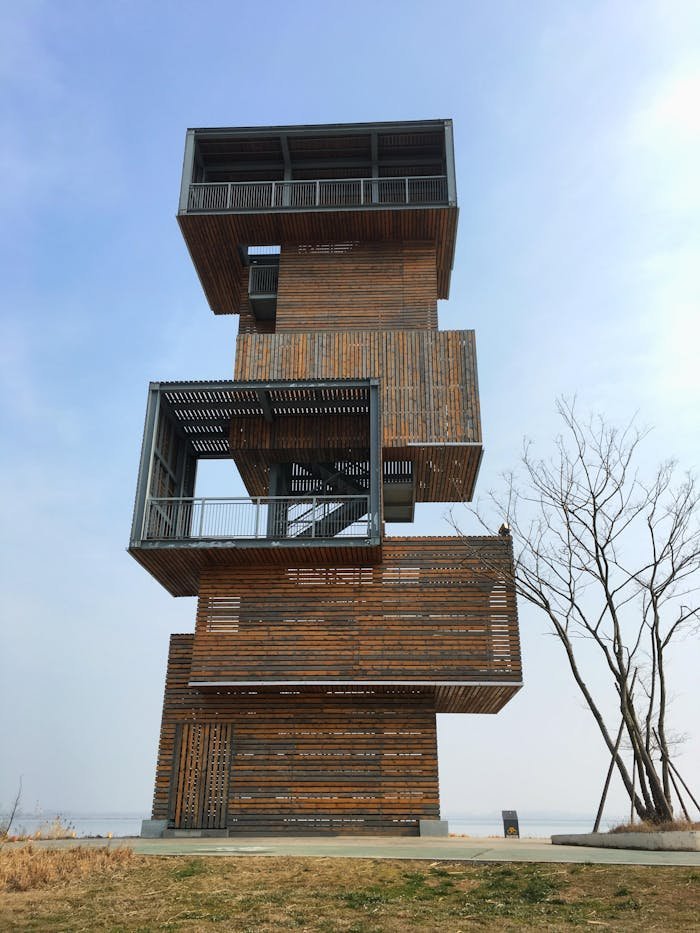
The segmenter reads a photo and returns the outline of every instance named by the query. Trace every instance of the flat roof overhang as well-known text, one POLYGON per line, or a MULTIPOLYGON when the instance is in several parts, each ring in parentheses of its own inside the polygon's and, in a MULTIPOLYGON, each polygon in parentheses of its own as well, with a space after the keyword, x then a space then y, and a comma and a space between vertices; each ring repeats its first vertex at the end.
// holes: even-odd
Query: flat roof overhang
POLYGON ((179 212, 177 219, 191 258, 210 307, 215 314, 234 314, 239 313, 243 265, 238 245, 253 246, 350 242, 394 241, 399 240, 436 242, 437 298, 448 299, 456 241, 458 210, 457 206, 422 206, 408 205, 387 209, 382 207, 257 210, 249 212, 179 212))
POLYGON ((176 422, 200 459, 232 459, 230 440, 231 421, 235 416, 262 419, 268 422, 284 416, 316 417, 333 414, 370 415, 370 392, 380 384, 378 379, 319 379, 315 380, 266 380, 246 381, 232 380, 214 381, 154 382, 150 384, 150 392, 158 395, 158 403, 176 422))
POLYGON ((427 682, 402 680, 391 681, 327 680, 322 681, 294 680, 269 682, 220 680, 216 681, 190 680, 187 687, 207 693, 212 690, 245 696, 266 694, 283 695, 311 695, 339 697, 344 696, 406 696, 407 702, 416 697, 432 697, 436 713, 448 714, 453 713, 496 714, 522 689, 523 684, 519 674, 508 679, 495 677, 491 680, 476 680, 427 682))
POLYGON ((179 541, 162 544, 158 542, 144 542, 129 547, 128 552, 174 597, 199 595, 200 578, 203 571, 218 567, 240 567, 260 565, 301 566, 316 566, 320 559, 324 564, 330 562, 338 565, 371 564, 380 562, 382 557, 381 537, 360 539, 342 538, 307 541, 303 543, 233 539, 218 541, 179 541))

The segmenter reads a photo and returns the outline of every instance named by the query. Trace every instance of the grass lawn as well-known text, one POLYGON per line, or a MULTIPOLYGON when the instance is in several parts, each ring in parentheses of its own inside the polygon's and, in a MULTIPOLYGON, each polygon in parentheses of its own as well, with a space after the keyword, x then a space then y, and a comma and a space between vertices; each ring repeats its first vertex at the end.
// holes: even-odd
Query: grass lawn
POLYGON ((18 846, 0 846, 0 930, 73 931, 116 930, 161 931, 349 931, 389 931, 556 930, 577 926, 585 929, 685 931, 700 928, 700 870, 682 867, 534 864, 529 863, 495 864, 324 858, 260 857, 158 857, 133 855, 129 850, 31 849, 20 855, 18 846))

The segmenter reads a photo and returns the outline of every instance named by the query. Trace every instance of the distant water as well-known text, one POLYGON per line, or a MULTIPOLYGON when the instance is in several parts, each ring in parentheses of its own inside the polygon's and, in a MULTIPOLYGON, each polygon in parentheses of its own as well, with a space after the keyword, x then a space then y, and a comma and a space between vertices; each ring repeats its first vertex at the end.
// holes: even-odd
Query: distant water
MULTIPOLYGON (((140 836, 142 816, 80 816, 73 817, 69 814, 61 814, 60 819, 62 826, 66 827, 78 837, 108 837, 110 833, 113 837, 140 836)), ((9 834, 23 834, 34 835, 38 832, 45 834, 53 820, 45 817, 40 818, 19 816, 14 820, 9 834)))
MULTIPOLYGON (((61 822, 79 837, 123 837, 140 835, 142 819, 147 815, 103 816, 98 814, 87 816, 61 814, 61 822)), ((519 817, 520 837, 547 838, 553 834, 584 833, 592 831, 594 818, 568 818, 554 819, 519 817)), ((500 817, 453 818, 447 817, 451 834, 479 837, 503 836, 503 825, 500 817)), ((44 832, 52 820, 45 818, 19 816, 13 822, 11 833, 24 833, 32 835, 39 831, 44 832)), ((601 821, 601 830, 605 830, 624 821, 622 818, 601 821)))
MULTIPOLYGON (((520 816, 519 821, 520 837, 547 838, 555 834, 587 833, 592 831, 594 818, 533 819, 520 816)), ((448 817, 450 834, 466 835, 478 837, 500 836, 504 835, 502 820, 498 816, 489 819, 481 818, 459 818, 452 819, 448 817)), ((624 822, 623 818, 609 820, 605 819, 601 821, 600 831, 605 831, 615 825, 624 822)))

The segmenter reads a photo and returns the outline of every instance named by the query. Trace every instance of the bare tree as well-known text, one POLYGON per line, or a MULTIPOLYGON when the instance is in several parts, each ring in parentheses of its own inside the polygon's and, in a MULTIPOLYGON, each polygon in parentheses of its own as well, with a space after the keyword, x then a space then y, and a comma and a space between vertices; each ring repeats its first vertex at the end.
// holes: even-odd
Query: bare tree
POLYGON ((12 825, 14 819, 20 804, 22 792, 22 779, 20 776, 18 789, 13 804, 7 817, 0 821, 0 840, 6 838, 12 825))
POLYGON ((544 612, 563 647, 575 681, 600 730, 634 808, 640 819, 661 822, 673 819, 674 794, 687 815, 678 782, 695 802, 674 763, 675 744, 669 729, 668 653, 682 637, 699 630, 700 618, 700 491, 692 474, 677 480, 674 462, 662 463, 649 483, 643 480, 637 468, 639 446, 646 434, 632 424, 620 431, 599 417, 582 422, 573 404, 561 400, 556 407, 565 425, 550 460, 536 458, 530 443, 525 443, 520 474, 506 474, 504 488, 487 496, 496 521, 490 523, 480 508, 472 510, 486 529, 502 522, 501 533, 512 534, 514 550, 514 581, 518 595, 544 612), (605 692, 587 672, 590 661, 601 661, 621 715, 611 723, 605 692), (620 737, 631 751, 632 774, 620 751, 620 737))

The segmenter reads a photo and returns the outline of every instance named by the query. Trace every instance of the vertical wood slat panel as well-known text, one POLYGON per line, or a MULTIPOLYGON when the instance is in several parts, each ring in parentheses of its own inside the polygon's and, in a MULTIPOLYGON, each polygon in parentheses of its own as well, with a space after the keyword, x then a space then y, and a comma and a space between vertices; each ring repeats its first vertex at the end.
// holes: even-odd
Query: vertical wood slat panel
POLYGON ((481 438, 478 408, 473 331, 408 332, 407 331, 368 331, 322 332, 298 334, 246 334, 238 337, 234 379, 245 381, 260 381, 312 379, 381 378, 384 445, 388 447, 422 442, 433 443, 462 441, 479 442, 481 438), (426 434, 417 436, 410 428, 409 417, 415 414, 428 418, 426 434), (407 388, 414 392, 412 405, 407 404, 407 388), (351 357, 352 346, 362 350, 351 357))
MULTIPOLYGON (((480 457, 481 430, 474 335, 473 331, 350 331, 342 333, 326 332, 275 334, 246 334, 238 337, 235 378, 241 380, 379 378, 381 403, 384 459, 410 459, 414 465, 417 502, 451 502, 471 499, 480 457)), ((236 453, 236 464, 250 495, 267 495, 265 477, 257 464, 236 453)))
MULTIPOLYGON (((400 242, 331 244, 319 247, 287 244, 282 248, 275 331, 279 334, 312 331, 383 330, 413 328, 424 330, 437 330, 437 292, 435 243, 405 243, 400 242)), ((356 347, 345 346, 345 363, 352 365, 356 347)))
POLYGON ((169 817, 176 829, 225 829, 229 778, 230 761, 232 750, 232 727, 230 723, 217 723, 187 721, 176 724, 177 735, 171 774, 169 817))

